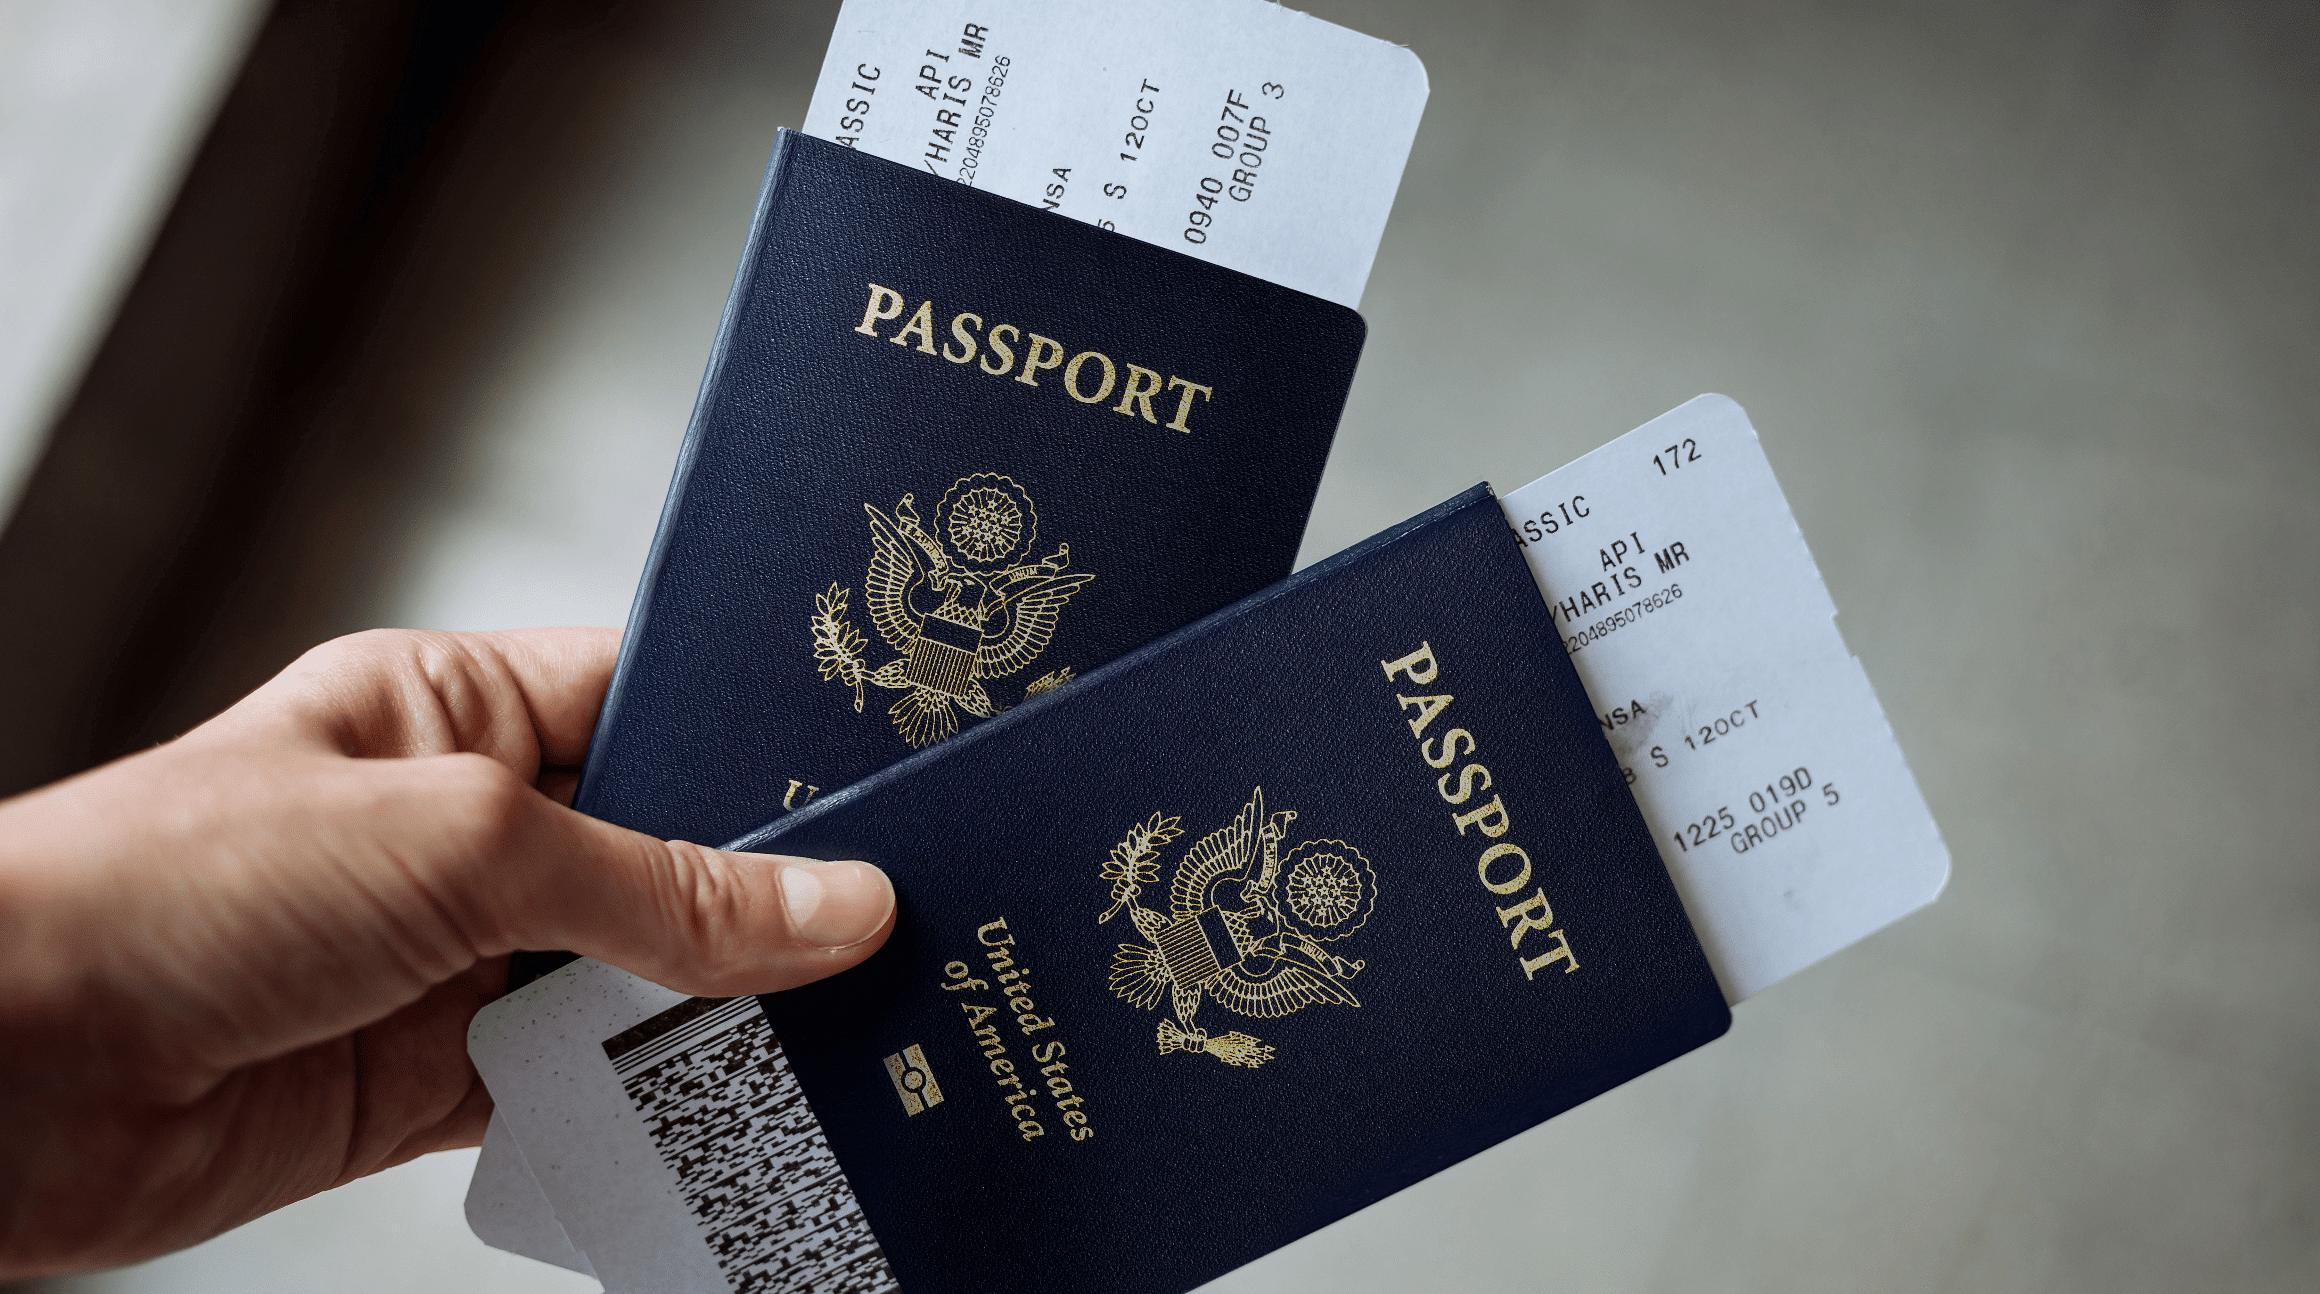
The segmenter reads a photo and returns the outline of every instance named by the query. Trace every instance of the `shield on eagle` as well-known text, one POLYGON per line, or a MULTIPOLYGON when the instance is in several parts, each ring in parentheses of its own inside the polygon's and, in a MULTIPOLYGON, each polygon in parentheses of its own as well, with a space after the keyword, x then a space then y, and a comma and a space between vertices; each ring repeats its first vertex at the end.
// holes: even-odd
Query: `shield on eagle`
POLYGON ((1143 942, 1119 944, 1113 956, 1109 983, 1118 997, 1144 1010, 1167 1000, 1174 1014, 1158 1025, 1158 1050, 1205 1053, 1231 1065, 1255 1068, 1273 1057, 1276 1049, 1241 1031, 1212 1034, 1195 1022, 1204 1001, 1249 1018, 1275 1019, 1316 1005, 1361 1006, 1348 984, 1367 964, 1337 956, 1323 947, 1362 929, 1374 908, 1377 886, 1374 868, 1358 848, 1338 839, 1307 840, 1284 852, 1280 847, 1295 811, 1267 813, 1261 786, 1231 823, 1204 837, 1182 855, 1169 885, 1166 912, 1139 903, 1142 887, 1158 883, 1161 849, 1182 834, 1181 819, 1157 814, 1132 828, 1103 865, 1102 876, 1112 882, 1112 906, 1097 919, 1105 923, 1125 910, 1143 942))
MULTIPOLYGON (((864 708, 865 684, 904 693, 887 711, 902 738, 917 749, 956 733, 960 711, 978 719, 999 712, 985 683, 1020 672, 1043 655, 1054 636, 1065 604, 1095 576, 1069 571, 1069 544, 1059 544, 1047 558, 1027 561, 1037 541, 1038 515, 1029 493, 1005 474, 979 473, 956 481, 936 507, 931 526, 922 521, 911 494, 904 494, 891 514, 865 503, 873 547, 862 600, 874 628, 899 657, 872 670, 861 653, 868 640, 848 620, 849 589, 836 583, 817 597, 812 623, 816 663, 822 677, 852 687, 856 712, 864 708)), ((1046 674, 1025 687, 1026 700, 1072 678, 1066 667, 1046 674)))

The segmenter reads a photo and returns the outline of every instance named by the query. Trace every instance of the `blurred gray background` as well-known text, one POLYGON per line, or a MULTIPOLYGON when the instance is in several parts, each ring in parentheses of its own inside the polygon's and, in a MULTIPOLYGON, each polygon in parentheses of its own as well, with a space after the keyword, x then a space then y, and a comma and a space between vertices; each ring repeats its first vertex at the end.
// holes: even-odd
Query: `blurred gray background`
MULTIPOLYGON (((1482 478, 1512 488, 1703 390, 1747 406, 1955 857, 1942 903, 1744 1005, 1728 1038, 1226 1278, 1218 1290, 2313 1290, 2320 1281, 2320 744, 2315 344, 2319 342, 2320 8, 2262 4, 1707 5, 1314 0, 1314 13, 1415 49, 1434 91, 1365 302, 1372 337, 1304 549, 1309 562, 1482 478)), ((20 789, 183 729, 324 636, 373 625, 479 627, 623 620, 773 137, 803 114, 835 3, 282 4, 212 7, 246 26, 184 151, 184 181, 63 384, 0 549, 0 792, 20 789)), ((470 1154, 437 1156, 296 1206, 188 1253, 54 1290, 587 1290, 592 1283, 483 1249, 459 1215, 470 1154)))

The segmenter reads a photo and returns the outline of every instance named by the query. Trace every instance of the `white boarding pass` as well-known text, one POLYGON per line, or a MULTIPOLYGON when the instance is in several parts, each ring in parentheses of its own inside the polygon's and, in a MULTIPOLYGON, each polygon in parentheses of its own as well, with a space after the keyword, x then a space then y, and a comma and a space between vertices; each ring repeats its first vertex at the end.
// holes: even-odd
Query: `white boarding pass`
POLYGON ((1729 1000, 1735 1003, 1934 900, 1947 880, 1949 856, 1864 673, 1834 626, 1835 609, 1743 409, 1723 396, 1703 395, 1501 499, 1569 653, 1729 1000))
POLYGON ((1427 96, 1427 74, 1410 51, 1283 7, 1254 0, 845 0, 804 124, 808 133, 1347 305, 1358 306, 1427 96))

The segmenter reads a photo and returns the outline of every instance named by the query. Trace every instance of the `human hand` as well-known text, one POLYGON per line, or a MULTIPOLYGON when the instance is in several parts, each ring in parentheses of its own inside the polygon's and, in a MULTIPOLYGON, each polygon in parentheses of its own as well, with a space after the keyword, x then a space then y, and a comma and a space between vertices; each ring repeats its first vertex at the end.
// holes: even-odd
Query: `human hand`
POLYGON ((506 954, 518 948, 574 948, 689 994, 728 996, 790 988, 852 966, 878 948, 893 925, 893 892, 875 867, 722 852, 627 832, 565 808, 612 669, 618 633, 577 629, 488 634, 367 633, 319 646, 232 709, 176 741, 0 804, 0 1211, 0 1279, 129 1262, 194 1243, 292 1201, 434 1150, 477 1144, 492 1106, 464 1050, 468 1022, 502 988, 506 954))

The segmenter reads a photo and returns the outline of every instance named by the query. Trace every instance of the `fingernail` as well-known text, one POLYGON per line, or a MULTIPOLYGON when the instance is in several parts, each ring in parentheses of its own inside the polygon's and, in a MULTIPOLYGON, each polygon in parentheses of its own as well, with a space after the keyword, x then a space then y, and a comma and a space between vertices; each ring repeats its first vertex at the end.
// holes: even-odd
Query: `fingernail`
POLYGON ((870 938, 883 926, 894 905, 891 883, 880 869, 859 861, 820 862, 805 860, 788 860, 780 875, 788 918, 794 934, 801 942, 826 948, 844 948, 870 938))

